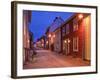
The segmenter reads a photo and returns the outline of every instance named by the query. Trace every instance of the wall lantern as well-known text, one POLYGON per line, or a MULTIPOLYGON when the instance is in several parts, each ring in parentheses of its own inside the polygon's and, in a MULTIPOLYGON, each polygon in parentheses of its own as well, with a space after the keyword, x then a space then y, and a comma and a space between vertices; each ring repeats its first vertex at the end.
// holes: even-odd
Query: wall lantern
POLYGON ((68 43, 70 43, 70 40, 68 38, 68 43))
POLYGON ((53 38, 55 38, 55 34, 54 33, 53 38))
POLYGON ((48 44, 48 41, 46 41, 46 44, 48 44))
POLYGON ((83 18, 83 14, 79 14, 78 17, 80 19, 82 19, 83 18))
POLYGON ((28 38, 27 42, 29 43, 30 41, 28 38))
POLYGON ((49 34, 48 36, 50 39, 51 35, 51 34, 49 34))
POLYGON ((42 44, 42 48, 44 46, 43 42, 42 44))
POLYGON ((64 42, 65 43, 67 43, 66 39, 64 42))

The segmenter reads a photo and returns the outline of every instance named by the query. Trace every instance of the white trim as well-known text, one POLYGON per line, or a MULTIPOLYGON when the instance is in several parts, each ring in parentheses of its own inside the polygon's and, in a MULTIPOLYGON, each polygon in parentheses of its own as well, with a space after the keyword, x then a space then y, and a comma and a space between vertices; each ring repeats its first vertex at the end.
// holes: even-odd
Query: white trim
POLYGON ((96 13, 95 15, 96 10, 93 8, 89 9, 91 8, 87 8, 71 7, 67 7, 53 6, 37 5, 32 5, 22 4, 18 4, 17 7, 17 76, 23 76, 38 75, 53 74, 60 74, 67 73, 65 74, 69 73, 73 73, 86 72, 91 72, 96 71, 96 62, 95 64, 96 57, 95 52, 96 54, 96 38, 95 40, 96 36, 96 26, 95 28, 96 22, 95 24, 96 13), (31 69, 23 70, 23 63, 22 59, 23 61, 22 57, 23 59, 22 51, 23 47, 22 49, 23 45, 23 40, 22 31, 23 33, 22 24, 23 26, 22 22, 23 24, 22 14, 23 10, 37 10, 48 11, 52 11, 67 12, 75 12, 80 13, 78 12, 87 13, 91 13, 91 33, 92 31, 91 36, 92 34, 91 39, 91 66, 78 67, 74 67, 60 68, 56 68, 40 69, 31 69))
POLYGON ((79 40, 78 35, 77 37, 73 37, 73 50, 74 52, 78 52, 79 50, 79 40), (76 43, 75 44, 75 42, 76 42, 76 43), (76 46, 78 47, 75 47, 76 46))

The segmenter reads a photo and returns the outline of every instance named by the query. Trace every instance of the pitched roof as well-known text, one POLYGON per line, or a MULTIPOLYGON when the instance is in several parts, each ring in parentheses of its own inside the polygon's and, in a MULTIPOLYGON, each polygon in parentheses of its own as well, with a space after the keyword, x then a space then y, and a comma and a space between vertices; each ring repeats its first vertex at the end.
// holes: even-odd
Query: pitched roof
POLYGON ((60 16, 59 18, 59 16, 55 18, 53 22, 50 26, 49 32, 52 32, 56 29, 61 26, 62 23, 63 25, 64 21, 60 16))

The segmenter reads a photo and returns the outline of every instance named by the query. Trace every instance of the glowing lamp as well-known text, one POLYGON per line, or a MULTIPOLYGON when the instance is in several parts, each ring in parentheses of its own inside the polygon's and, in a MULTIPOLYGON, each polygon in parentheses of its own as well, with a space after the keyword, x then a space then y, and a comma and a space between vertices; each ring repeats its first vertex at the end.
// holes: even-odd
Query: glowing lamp
POLYGON ((44 46, 43 42, 42 44, 42 48, 44 46))
POLYGON ((48 41, 45 42, 48 44, 48 41))
POLYGON ((68 43, 70 43, 70 40, 68 38, 68 43))
POLYGON ((82 19, 83 18, 83 14, 79 14, 78 17, 80 19, 82 19))
POLYGON ((64 42, 67 43, 66 39, 64 42))
POLYGON ((29 43, 30 42, 28 38, 27 42, 29 43))
POLYGON ((51 34, 49 34, 48 36, 50 39, 51 35, 51 34))
POLYGON ((53 36, 55 39, 55 34, 53 36))

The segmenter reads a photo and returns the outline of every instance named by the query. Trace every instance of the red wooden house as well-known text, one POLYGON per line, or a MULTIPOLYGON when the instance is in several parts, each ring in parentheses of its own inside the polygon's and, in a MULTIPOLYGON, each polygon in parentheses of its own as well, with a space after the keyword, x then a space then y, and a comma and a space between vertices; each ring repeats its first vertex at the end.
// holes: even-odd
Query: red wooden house
POLYGON ((75 14, 66 21, 65 22, 61 27, 61 51, 62 53, 67 55, 71 55, 75 57, 79 57, 85 59, 90 60, 90 41, 91 43, 90 39, 90 35, 91 37, 90 32, 90 14, 86 14, 84 13, 78 14, 79 13, 75 14))

